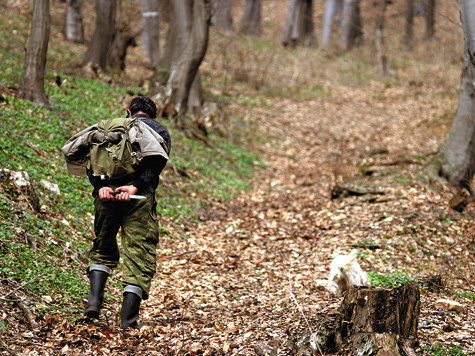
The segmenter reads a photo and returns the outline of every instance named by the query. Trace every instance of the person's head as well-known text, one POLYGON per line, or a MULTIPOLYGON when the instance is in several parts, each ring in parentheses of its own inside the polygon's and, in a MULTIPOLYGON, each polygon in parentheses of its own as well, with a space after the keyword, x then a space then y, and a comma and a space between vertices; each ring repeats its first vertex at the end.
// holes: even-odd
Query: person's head
POLYGON ((146 96, 137 96, 132 99, 128 109, 128 113, 132 116, 140 111, 148 115, 150 118, 155 119, 157 116, 157 108, 153 100, 146 96))

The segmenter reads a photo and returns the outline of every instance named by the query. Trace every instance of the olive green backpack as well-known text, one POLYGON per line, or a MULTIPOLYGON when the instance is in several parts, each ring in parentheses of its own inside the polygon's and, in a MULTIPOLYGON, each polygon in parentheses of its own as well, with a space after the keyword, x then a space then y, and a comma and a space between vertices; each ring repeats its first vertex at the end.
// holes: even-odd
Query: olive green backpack
POLYGON ((98 124, 98 130, 91 134, 89 138, 90 148, 88 159, 87 168, 91 171, 93 175, 101 178, 101 180, 113 180, 122 178, 135 172, 142 158, 139 147, 134 147, 129 138, 129 130, 137 121, 137 119, 127 118, 115 118, 107 120, 101 120, 98 124))

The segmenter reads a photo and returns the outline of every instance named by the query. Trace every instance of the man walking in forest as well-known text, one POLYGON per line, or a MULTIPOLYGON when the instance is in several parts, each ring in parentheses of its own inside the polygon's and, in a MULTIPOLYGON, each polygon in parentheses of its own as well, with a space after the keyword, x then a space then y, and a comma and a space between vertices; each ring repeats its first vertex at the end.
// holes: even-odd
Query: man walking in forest
MULTIPOLYGON (((93 246, 89 253, 89 266, 87 270, 90 282, 90 291, 84 316, 98 319, 103 300, 105 283, 112 270, 118 266, 120 256, 117 240, 117 234, 121 228, 122 267, 124 291, 121 313, 121 327, 125 329, 131 327, 140 327, 137 322, 141 300, 148 299, 152 279, 156 269, 156 248, 159 236, 159 230, 156 212, 157 205, 155 194, 159 181, 159 176, 166 164, 171 146, 169 131, 156 120, 157 110, 155 103, 149 97, 139 96, 133 98, 127 111, 130 125, 136 125, 136 132, 128 136, 139 137, 140 153, 143 157, 132 173, 117 179, 95 172, 90 158, 86 171, 90 181, 94 188, 93 192, 95 213, 93 246), (147 141, 143 138, 151 131, 153 138, 147 141), (153 137, 157 138, 161 141, 155 141, 153 137)), ((100 128, 100 123, 79 133, 69 140, 70 146, 87 136, 85 140, 91 148, 92 135, 100 128)), ((111 132, 106 129, 102 138, 110 142, 111 132)), ((68 143, 63 149, 68 163, 71 163, 71 152, 65 152, 68 143)), ((89 158, 93 150, 88 150, 89 158)))

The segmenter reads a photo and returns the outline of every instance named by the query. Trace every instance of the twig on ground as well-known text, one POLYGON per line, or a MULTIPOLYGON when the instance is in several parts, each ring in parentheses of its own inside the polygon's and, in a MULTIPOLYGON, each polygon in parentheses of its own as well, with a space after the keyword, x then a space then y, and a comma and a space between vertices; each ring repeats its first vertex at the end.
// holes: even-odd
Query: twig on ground
MULTIPOLYGON (((310 334, 312 334, 312 331, 311 326, 305 314, 304 313, 302 308, 298 302, 294 294, 293 295, 291 280, 291 275, 289 271, 289 291, 291 300, 295 303, 300 313, 303 317, 307 325, 310 334)), ((323 353, 318 343, 315 343, 318 349, 318 351, 322 356, 323 354, 323 353)), ((318 332, 318 331, 319 330, 315 331, 318 332)))
POLYGON ((39 330, 38 324, 36 322, 32 313, 15 293, 10 293, 12 299, 25 314, 26 317, 33 330, 34 331, 39 330))
POLYGON ((179 253, 168 256, 165 257, 168 259, 172 259, 185 255, 185 254, 189 254, 198 252, 199 251, 195 249, 195 250, 184 251, 184 252, 179 253))
POLYGON ((17 290, 21 289, 25 286, 31 283, 37 279, 47 274, 48 273, 44 273, 44 274, 37 276, 36 276, 28 281, 24 283, 15 289, 11 291, 4 296, 0 296, 0 299, 7 300, 7 299, 9 296, 14 294, 17 290))

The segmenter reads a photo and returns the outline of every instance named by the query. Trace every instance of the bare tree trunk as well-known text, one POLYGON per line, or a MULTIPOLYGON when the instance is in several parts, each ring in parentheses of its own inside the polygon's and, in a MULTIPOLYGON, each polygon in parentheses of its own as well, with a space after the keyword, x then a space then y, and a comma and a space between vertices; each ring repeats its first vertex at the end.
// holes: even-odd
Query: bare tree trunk
POLYGON ((413 34, 414 18, 414 0, 407 0, 407 6, 406 23, 405 44, 406 51, 408 52, 412 51, 413 34))
POLYGON ((142 40, 141 44, 150 62, 150 66, 156 69, 160 61, 160 23, 159 0, 141 0, 142 18, 143 25, 142 34, 142 40))
POLYGON ((384 53, 384 38, 383 34, 385 17, 386 6, 387 4, 386 0, 379 0, 379 11, 376 19, 375 36, 376 57, 377 65, 380 71, 383 75, 387 73, 387 61, 386 57, 384 53))
POLYGON ((425 16, 426 11, 425 8, 425 1, 427 0, 418 0, 418 7, 417 5, 416 15, 421 16, 425 16))
POLYGON ((363 33, 362 31, 361 18, 359 6, 359 0, 344 0, 344 3, 342 15, 342 26, 339 41, 339 46, 341 50, 346 51, 350 50, 356 42, 357 38, 361 37, 363 33))
POLYGON ((240 28, 240 32, 244 34, 258 37, 261 33, 261 16, 262 0, 246 0, 244 13, 241 19, 240 28))
POLYGON ((284 31, 282 44, 285 46, 289 46, 294 47, 298 45, 301 45, 309 47, 315 45, 315 34, 313 22, 313 0, 291 0, 289 4, 289 8, 284 27, 284 31))
POLYGON ((43 106, 49 107, 48 101, 44 87, 44 76, 47 57, 47 53, 50 30, 50 25, 49 0, 35 0, 32 5, 33 14, 30 35, 24 65, 22 77, 20 82, 19 91, 20 95, 27 100, 43 106))
POLYGON ((84 37, 83 14, 83 0, 67 0, 67 3, 65 19, 65 36, 68 40, 79 43, 84 43, 84 37))
POLYGON ((475 67, 475 57, 473 54, 475 50, 475 2, 468 0, 460 0, 459 2, 465 41, 465 51, 459 96, 457 108, 450 130, 441 148, 436 156, 426 165, 426 170, 431 177, 457 187, 470 189, 470 182, 475 171, 475 77, 474 73, 475 67))
POLYGON ((434 0, 426 0, 426 39, 433 39, 435 35, 435 11, 436 1, 434 0))
MULTIPOLYGON (((211 0, 193 0, 193 15, 191 29, 188 33, 188 39, 182 53, 180 54, 179 59, 173 62, 170 77, 167 84, 167 95, 172 103, 177 114, 177 119, 178 123, 184 125, 184 118, 188 108, 188 103, 190 92, 193 82, 196 78, 199 68, 207 49, 211 7, 211 0)), ((186 4, 182 4, 183 6, 175 6, 174 12, 177 20, 181 18, 185 19, 189 15, 185 14, 186 4)))
MULTIPOLYGON (((159 66, 155 68, 155 72, 154 77, 155 81, 164 86, 167 82, 169 77, 172 64, 174 60, 174 56, 177 48, 175 37, 178 36, 177 32, 179 32, 176 27, 169 26, 167 34, 165 52, 161 58, 159 66)), ((174 19, 173 11, 170 11, 168 15, 170 19, 169 23, 174 23, 173 17, 174 19)))
POLYGON ((115 24, 114 32, 112 37, 108 54, 108 64, 117 72, 123 71, 125 68, 125 62, 127 51, 129 46, 136 46, 135 38, 139 35, 142 29, 140 26, 136 28, 130 23, 128 14, 124 15, 123 13, 122 0, 112 0, 116 2, 115 20, 115 24))
POLYGON ((95 0, 96 8, 96 23, 95 28, 91 42, 85 56, 85 65, 90 67, 96 71, 99 69, 106 70, 107 68, 108 54, 115 31, 116 4, 116 0, 95 0))
POLYGON ((219 29, 226 31, 233 31, 233 21, 231 11, 233 0, 214 0, 212 6, 211 25, 219 29))
POLYGON ((462 74, 457 110, 450 129, 444 143, 436 156, 426 165, 426 170, 431 177, 457 187, 469 188, 469 182, 475 172, 475 104, 474 75, 473 68, 467 51, 464 57, 464 64, 462 74))
POLYGON ((342 11, 343 7, 342 0, 326 0, 326 7, 323 24, 320 45, 320 49, 327 49, 331 41, 332 31, 334 20, 337 14, 342 11))

